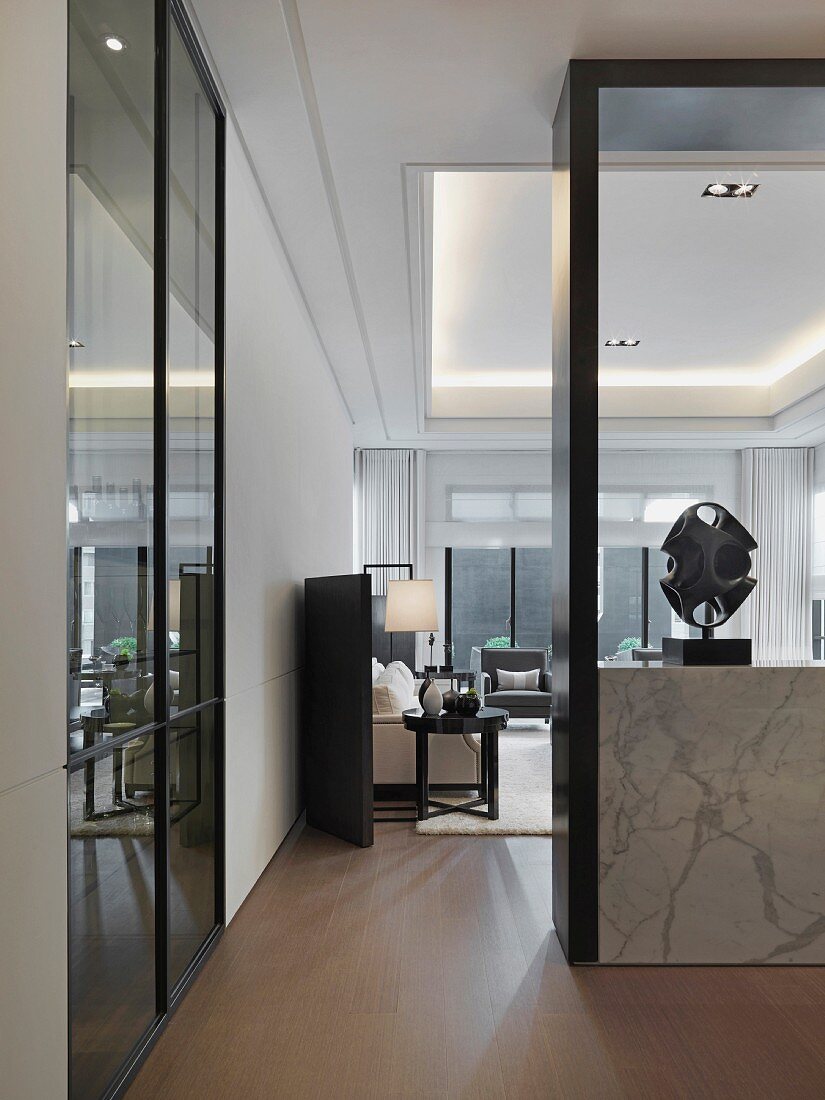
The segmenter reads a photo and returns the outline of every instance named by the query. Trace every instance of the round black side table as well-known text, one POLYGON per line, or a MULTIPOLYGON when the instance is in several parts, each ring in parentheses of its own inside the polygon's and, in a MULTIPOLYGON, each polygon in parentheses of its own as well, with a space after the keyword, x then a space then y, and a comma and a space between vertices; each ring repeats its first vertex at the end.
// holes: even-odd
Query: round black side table
POLYGON ((405 728, 416 733, 416 770, 417 818, 421 820, 460 811, 495 820, 499 818, 498 732, 507 726, 508 711, 483 706, 474 716, 466 717, 456 714, 425 715, 419 708, 406 709, 403 714, 405 728), (447 735, 481 734, 481 797, 456 805, 429 799, 428 740, 430 734, 447 735), (486 812, 474 808, 486 804, 486 812))

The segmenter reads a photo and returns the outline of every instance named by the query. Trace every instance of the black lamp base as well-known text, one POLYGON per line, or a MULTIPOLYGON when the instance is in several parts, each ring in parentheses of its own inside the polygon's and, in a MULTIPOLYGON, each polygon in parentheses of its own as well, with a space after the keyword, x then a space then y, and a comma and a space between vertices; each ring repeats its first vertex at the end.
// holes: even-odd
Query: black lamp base
POLYGON ((739 666, 752 664, 752 643, 750 638, 739 639, 703 638, 685 638, 663 637, 662 644, 663 664, 682 666, 739 666))

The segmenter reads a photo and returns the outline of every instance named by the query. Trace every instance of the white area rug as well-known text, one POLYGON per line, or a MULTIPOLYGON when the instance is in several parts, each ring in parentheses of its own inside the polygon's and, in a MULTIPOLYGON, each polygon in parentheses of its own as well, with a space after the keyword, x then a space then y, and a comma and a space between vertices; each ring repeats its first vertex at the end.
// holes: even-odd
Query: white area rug
MULTIPOLYGON (((548 726, 531 726, 514 722, 499 735, 499 819, 495 821, 460 812, 437 817, 416 823, 416 832, 425 835, 550 835, 552 831, 551 732, 548 726)), ((452 798, 433 793, 435 799, 454 804, 467 800, 466 796, 452 798)))

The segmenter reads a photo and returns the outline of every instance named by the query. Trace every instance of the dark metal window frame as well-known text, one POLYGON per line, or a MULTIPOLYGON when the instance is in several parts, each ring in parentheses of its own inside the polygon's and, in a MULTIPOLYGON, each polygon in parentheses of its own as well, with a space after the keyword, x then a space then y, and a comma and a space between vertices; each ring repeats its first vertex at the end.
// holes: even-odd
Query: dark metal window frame
MULTIPOLYGON (((155 0, 154 261, 153 325, 154 393, 154 485, 153 554, 155 723, 66 757, 67 780, 91 757, 107 756, 138 733, 154 735, 155 791, 169 792, 169 740, 179 719, 212 710, 214 714, 215 852, 215 907, 213 928, 174 986, 170 988, 170 827, 168 797, 155 798, 155 912, 156 1016, 117 1071, 101 1100, 113 1100, 123 1095, 221 935, 225 924, 225 387, 225 195, 226 111, 218 88, 181 0, 155 0), (169 493, 168 420, 169 365, 168 360, 169 272, 169 99, 172 26, 178 32, 215 118, 215 259, 214 536, 214 625, 215 697, 171 714, 168 686, 168 497, 169 493)), ((71 1056, 71 902, 69 897, 67 924, 69 952, 69 1052, 71 1056)), ((68 870, 71 874, 71 834, 67 838, 68 870)), ((69 1073, 69 1097, 73 1092, 69 1073)))
POLYGON ((592 581, 598 553, 597 503, 599 487, 598 398, 599 309, 599 98, 602 88, 646 88, 825 87, 825 59, 740 59, 732 60, 571 60, 555 116, 553 131, 553 404, 552 408, 554 733, 553 774, 554 824, 553 847, 553 912, 558 936, 568 961, 585 963, 598 961, 599 828, 599 726, 596 595, 592 581))

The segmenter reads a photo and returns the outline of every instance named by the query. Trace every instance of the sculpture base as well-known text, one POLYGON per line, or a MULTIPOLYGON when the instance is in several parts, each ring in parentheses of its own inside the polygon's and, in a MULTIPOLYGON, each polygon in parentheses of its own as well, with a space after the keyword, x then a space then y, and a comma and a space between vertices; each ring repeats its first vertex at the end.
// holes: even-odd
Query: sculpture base
POLYGON ((663 637, 662 642, 663 664, 668 665, 697 666, 733 666, 750 665, 752 661, 752 644, 750 638, 735 639, 721 638, 685 638, 663 637))

